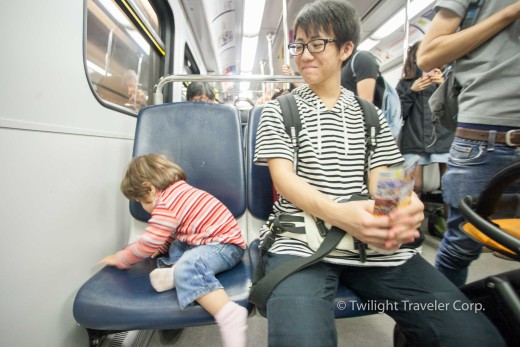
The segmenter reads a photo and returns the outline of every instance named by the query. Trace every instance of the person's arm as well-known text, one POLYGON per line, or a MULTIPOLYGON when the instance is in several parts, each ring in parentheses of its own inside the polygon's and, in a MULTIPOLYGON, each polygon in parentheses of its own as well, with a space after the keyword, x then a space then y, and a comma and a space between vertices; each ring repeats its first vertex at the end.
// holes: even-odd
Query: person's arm
POLYGON ((444 9, 440 9, 435 16, 426 33, 419 47, 417 54, 417 64, 423 71, 428 71, 451 62, 471 52, 480 46, 513 22, 520 18, 520 1, 518 1, 482 21, 466 29, 457 32, 457 29, 461 23, 462 18, 450 10, 444 9))
POLYGON ((396 86, 396 90, 399 96, 400 101, 401 105, 401 109, 403 120, 407 120, 410 115, 417 96, 416 92, 412 91, 409 84, 405 80, 401 79, 396 86))
POLYGON ((415 102, 418 96, 418 93, 425 89, 433 83, 430 76, 422 76, 414 80, 413 83, 401 79, 396 87, 396 90, 399 96, 401 104, 401 110, 403 119, 406 120, 409 118, 412 113, 415 102))
POLYGON ((357 82, 356 86, 358 95, 358 96, 362 98, 371 102, 373 102, 375 90, 376 83, 376 79, 372 78, 367 78, 357 82))
MULTIPOLYGON (((160 213, 158 214, 152 213, 152 217, 149 222, 144 234, 139 237, 136 242, 129 245, 124 249, 102 259, 100 262, 111 266, 115 266, 121 269, 128 269, 134 264, 149 257, 155 258, 161 253, 165 253, 173 240, 173 234, 172 230, 175 230, 178 223, 177 219, 171 216, 171 213, 160 213)), ((167 209, 166 212, 172 212, 167 209)), ((154 210, 153 212, 158 212, 154 210)))
POLYGON ((291 160, 274 158, 267 161, 273 182, 279 193, 299 208, 337 227, 347 231, 354 237, 366 243, 382 248, 393 250, 397 249, 401 243, 411 242, 418 235, 416 230, 422 219, 422 206, 419 200, 413 200, 412 204, 388 216, 376 217, 372 215, 374 202, 370 200, 364 201, 356 201, 345 203, 336 203, 310 185, 294 173, 291 160))
MULTIPOLYGON (((292 69, 290 65, 285 64, 283 65, 282 66, 282 74, 285 76, 295 76, 295 74, 292 69)), ((301 86, 304 83, 292 82, 294 83, 290 83, 292 88, 296 88, 301 86)))

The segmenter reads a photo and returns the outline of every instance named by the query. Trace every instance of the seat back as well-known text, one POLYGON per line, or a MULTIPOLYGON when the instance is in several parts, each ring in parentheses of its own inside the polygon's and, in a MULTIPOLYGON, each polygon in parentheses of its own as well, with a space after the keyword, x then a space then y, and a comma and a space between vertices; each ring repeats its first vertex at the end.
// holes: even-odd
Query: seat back
MULTIPOLYGON (((245 183, 241 125, 237 109, 228 105, 207 103, 179 102, 181 103, 166 104, 145 108, 138 116, 133 154, 133 157, 149 153, 159 153, 164 154, 180 166, 186 174, 188 183, 213 195, 226 205, 236 218, 240 216, 245 212, 245 183)), ((139 203, 131 203, 131 213, 137 220, 146 221, 150 218, 141 208, 139 203)))
POLYGON ((257 128, 260 120, 263 106, 256 106, 251 109, 245 135, 246 169, 246 193, 248 216, 247 222, 248 224, 248 233, 249 240, 253 240, 259 236, 258 231, 261 226, 267 219, 272 210, 273 200, 273 195, 272 182, 268 167, 261 165, 255 165, 253 162, 256 143, 257 128))
MULTIPOLYGON (((237 109, 228 105, 203 103, 180 102, 149 107, 142 110, 138 116, 133 154, 135 156, 151 153, 163 154, 183 168, 186 174, 188 183, 213 195, 223 202, 236 218, 244 215, 246 207, 244 159, 240 120, 237 109)), ((179 306, 175 290, 158 293, 152 288, 148 275, 155 267, 155 261, 150 258, 135 265, 131 270, 121 270, 108 266, 99 271, 82 286, 76 295, 73 311, 76 321, 87 329, 91 341, 110 331, 118 330, 123 331, 145 329, 173 329, 214 323, 213 317, 201 307, 197 305, 181 310, 179 306)), ((230 270, 220 273, 217 277, 232 300, 252 311, 252 306, 247 302, 251 277, 251 266, 249 253, 245 252, 241 263, 230 270)), ((131 213, 135 220, 148 221, 149 215, 137 204, 131 204, 131 213)))

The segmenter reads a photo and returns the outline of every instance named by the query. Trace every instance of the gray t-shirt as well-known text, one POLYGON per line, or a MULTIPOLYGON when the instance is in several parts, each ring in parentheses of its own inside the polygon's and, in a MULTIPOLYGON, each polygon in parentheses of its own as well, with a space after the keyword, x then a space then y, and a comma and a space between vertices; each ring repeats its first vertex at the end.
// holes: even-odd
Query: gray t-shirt
MULTIPOLYGON (((456 77, 463 87, 459 99, 459 110, 458 121, 465 123, 519 127, 520 123, 520 21, 517 20, 468 55, 457 60, 456 65, 456 77)), ((509 5, 517 2, 519 0, 493 0, 484 2, 476 19, 476 23, 480 22, 509 5)), ((435 7, 436 11, 442 8, 450 10, 463 18, 471 0, 439 0, 435 7)))

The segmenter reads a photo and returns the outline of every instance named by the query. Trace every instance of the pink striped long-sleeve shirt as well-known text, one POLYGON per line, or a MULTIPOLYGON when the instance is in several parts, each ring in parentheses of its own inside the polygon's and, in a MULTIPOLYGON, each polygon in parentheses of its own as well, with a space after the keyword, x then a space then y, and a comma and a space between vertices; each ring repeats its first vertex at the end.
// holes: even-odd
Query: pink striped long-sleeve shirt
POLYGON ((117 267, 122 268, 129 268, 134 264, 149 257, 157 251, 167 252, 170 244, 174 239, 193 245, 202 245, 212 243, 223 243, 236 244, 242 248, 246 247, 240 228, 235 218, 225 205, 209 193, 195 188, 183 181, 177 181, 158 194, 158 198, 151 214, 151 218, 145 231, 135 243, 116 253, 117 267))

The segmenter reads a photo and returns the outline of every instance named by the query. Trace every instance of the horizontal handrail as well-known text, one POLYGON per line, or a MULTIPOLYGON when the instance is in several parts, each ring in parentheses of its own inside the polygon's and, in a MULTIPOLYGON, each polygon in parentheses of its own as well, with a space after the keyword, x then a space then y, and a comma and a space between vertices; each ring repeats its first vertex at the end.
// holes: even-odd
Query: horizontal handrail
POLYGON ((161 104, 164 102, 163 93, 163 89, 166 84, 182 81, 226 82, 253 82, 270 83, 274 82, 289 83, 304 83, 303 79, 299 76, 269 75, 169 75, 161 78, 155 88, 155 91, 153 95, 153 101, 155 105, 161 104))

